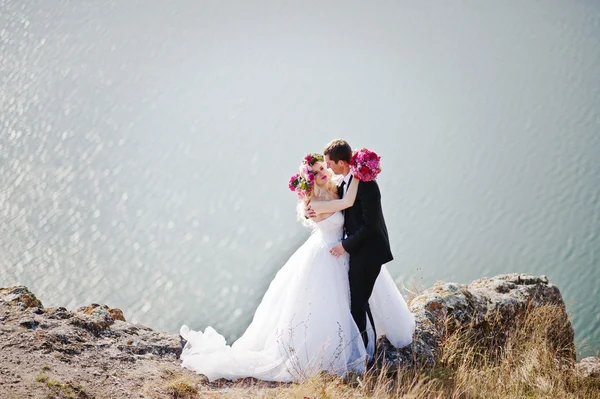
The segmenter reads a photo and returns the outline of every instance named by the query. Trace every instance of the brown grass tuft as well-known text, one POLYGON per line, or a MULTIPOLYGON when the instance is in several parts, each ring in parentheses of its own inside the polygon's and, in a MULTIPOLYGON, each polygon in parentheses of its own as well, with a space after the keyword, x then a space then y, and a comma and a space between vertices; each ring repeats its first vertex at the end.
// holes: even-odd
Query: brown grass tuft
POLYGON ((165 385, 165 389, 168 394, 172 395, 174 399, 187 398, 193 398, 197 397, 198 391, 196 385, 190 378, 186 377, 179 377, 172 380, 165 385))

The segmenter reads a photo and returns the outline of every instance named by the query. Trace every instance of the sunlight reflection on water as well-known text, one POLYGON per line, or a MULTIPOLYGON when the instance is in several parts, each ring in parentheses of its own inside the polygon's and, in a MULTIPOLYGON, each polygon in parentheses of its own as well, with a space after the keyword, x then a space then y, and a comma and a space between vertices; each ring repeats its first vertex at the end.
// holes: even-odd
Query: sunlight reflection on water
POLYGON ((188 1, 173 4, 107 1, 100 4, 62 2, 60 6, 6 0, 0 3, 0 220, 0 285, 26 284, 46 305, 74 307, 100 301, 123 309, 128 320, 175 332, 183 322, 198 329, 209 323, 231 339, 240 335, 277 270, 309 234, 295 221, 293 197, 287 191, 287 181, 305 152, 319 151, 328 140, 342 135, 357 147, 368 146, 383 154, 382 198, 396 260, 388 266, 400 284, 427 286, 439 279, 464 283, 480 277, 516 271, 547 275, 560 288, 573 313, 577 336, 595 350, 600 349, 600 322, 595 300, 599 296, 600 198, 598 75, 598 7, 572 4, 538 9, 498 4, 482 8, 468 3, 435 7, 401 5, 322 7, 317 15, 304 8, 238 5, 236 14, 224 6, 188 1), (477 10, 477 19, 464 16, 477 10))

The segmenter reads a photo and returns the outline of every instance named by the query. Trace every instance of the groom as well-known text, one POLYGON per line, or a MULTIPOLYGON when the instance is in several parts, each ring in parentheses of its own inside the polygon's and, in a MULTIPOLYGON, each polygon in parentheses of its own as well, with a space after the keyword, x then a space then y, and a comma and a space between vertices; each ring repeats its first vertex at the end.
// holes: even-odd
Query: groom
MULTIPOLYGON (((349 267, 349 277, 351 304, 351 313, 360 331, 366 348, 368 343, 367 328, 367 314, 374 329, 375 328, 368 302, 382 265, 393 259, 389 243, 388 234, 381 207, 381 195, 377 184, 374 180, 369 182, 360 181, 356 199, 353 206, 344 211, 344 236, 341 242, 330 249, 330 253, 337 257, 341 256, 344 252, 348 252, 350 256, 349 267)), ((342 199, 352 179, 349 162, 352 155, 352 150, 349 144, 344 140, 332 140, 323 151, 327 165, 334 173, 343 175, 344 179, 338 188, 338 193, 342 199)))

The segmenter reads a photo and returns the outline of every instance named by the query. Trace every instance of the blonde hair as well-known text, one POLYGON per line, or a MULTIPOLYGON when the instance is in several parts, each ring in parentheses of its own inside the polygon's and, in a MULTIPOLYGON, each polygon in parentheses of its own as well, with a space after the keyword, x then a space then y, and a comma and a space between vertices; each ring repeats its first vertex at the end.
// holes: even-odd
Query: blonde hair
POLYGON ((337 195, 337 186, 333 179, 333 172, 329 169, 325 163, 320 161, 315 163, 315 165, 319 165, 324 167, 322 173, 327 176, 327 182, 323 188, 319 186, 315 183, 312 191, 308 199, 323 200, 327 200, 334 199, 331 194, 332 193, 337 195))
MULTIPOLYGON (((302 220, 305 225, 311 225, 315 223, 310 219, 305 219, 305 211, 306 205, 309 200, 328 200, 337 199, 337 188, 338 186, 333 173, 324 162, 318 161, 313 165, 321 165, 325 167, 321 173, 327 175, 327 183, 322 187, 318 186, 315 181, 311 192, 302 199, 298 201, 297 210, 298 220, 302 220)), ((306 178, 302 166, 299 167, 299 174, 304 178, 306 178)))

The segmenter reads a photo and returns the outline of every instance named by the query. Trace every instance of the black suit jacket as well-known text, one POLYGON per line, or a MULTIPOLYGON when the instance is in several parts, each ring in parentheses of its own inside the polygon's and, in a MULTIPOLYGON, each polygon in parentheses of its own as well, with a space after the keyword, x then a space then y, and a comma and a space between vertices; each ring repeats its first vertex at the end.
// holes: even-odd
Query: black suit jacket
MULTIPOLYGON (((384 219, 381 204, 381 193, 375 180, 368 182, 361 181, 359 185, 357 196, 353 206, 345 210, 344 217, 344 228, 348 237, 342 240, 342 244, 344 248, 351 256, 351 263, 372 264, 384 264, 394 259, 391 252, 387 228, 384 219)), ((341 186, 339 191, 341 197, 341 186)))

